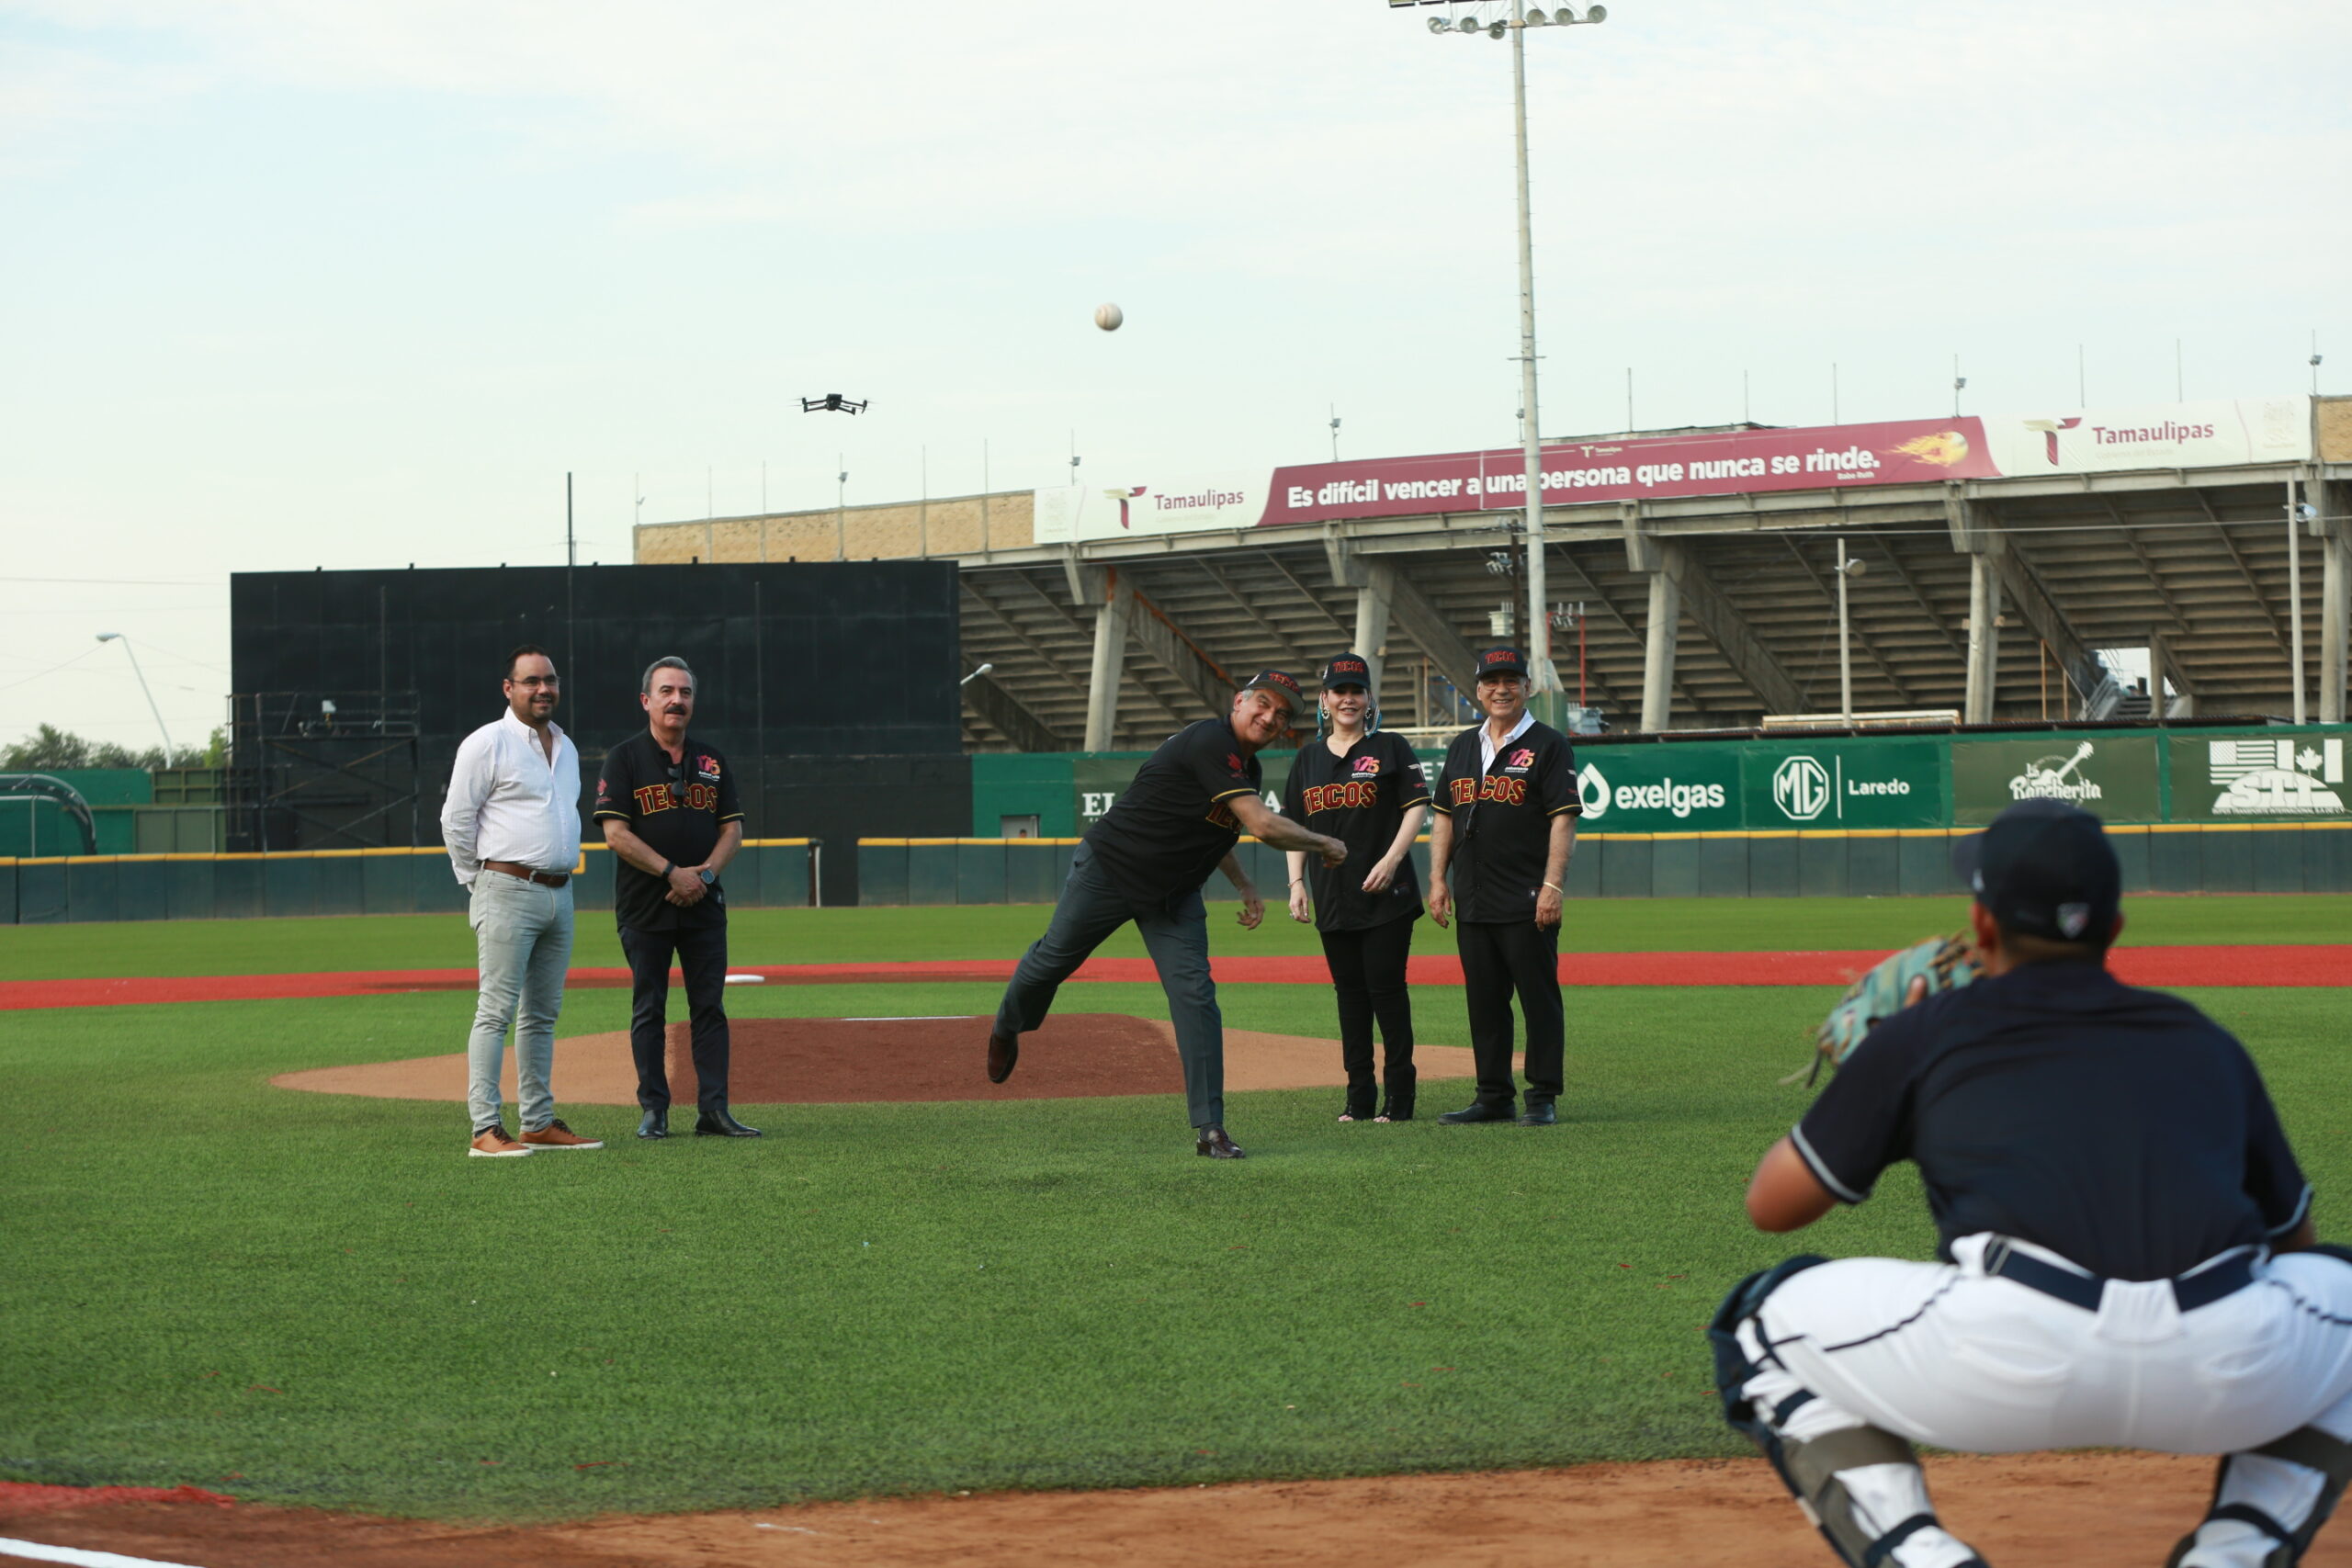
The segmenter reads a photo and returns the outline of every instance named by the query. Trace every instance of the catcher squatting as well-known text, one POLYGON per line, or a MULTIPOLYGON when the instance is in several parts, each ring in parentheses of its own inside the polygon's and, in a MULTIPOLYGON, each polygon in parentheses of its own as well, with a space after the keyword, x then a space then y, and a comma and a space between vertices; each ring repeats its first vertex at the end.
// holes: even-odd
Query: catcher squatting
POLYGON ((2119 864, 2097 818, 2059 801, 2021 802, 1955 850, 1955 868, 1973 886, 1973 951, 1958 938, 1899 953, 1860 981, 1822 1030, 1822 1051, 1840 1070, 1792 1133, 1768 1151, 1747 1192, 1747 1213, 1760 1230, 1786 1233, 1868 1197, 1883 1169, 1903 1158, 1917 1164, 1939 1236, 1937 1263, 1796 1256, 1735 1286, 1709 1326, 1726 1418, 1757 1444, 1842 1562, 1858 1568, 1982 1568, 1982 1558, 1939 1526, 1912 1443, 1986 1453, 2104 1445, 2222 1456, 2207 1516, 2169 1557, 2167 1568, 2288 1568, 2300 1560, 2352 1480, 2352 1249, 2316 1245, 2307 1186, 2256 1069, 2237 1040, 2183 1000, 2122 985, 2105 971, 2105 953, 2121 926, 2119 864))

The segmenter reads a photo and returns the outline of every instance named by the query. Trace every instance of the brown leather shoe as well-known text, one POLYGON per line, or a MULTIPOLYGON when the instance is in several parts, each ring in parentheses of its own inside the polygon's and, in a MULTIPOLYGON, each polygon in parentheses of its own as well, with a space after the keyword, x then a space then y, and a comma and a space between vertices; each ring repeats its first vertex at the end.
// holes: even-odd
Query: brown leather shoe
POLYGON ((596 1149, 603 1146, 601 1141, 585 1138, 575 1134, 559 1118, 541 1128, 525 1131, 520 1141, 535 1148, 596 1149))
POLYGON ((469 1151, 469 1156, 485 1157, 507 1157, 531 1155, 534 1151, 532 1147, 511 1137, 502 1123, 494 1123, 479 1131, 471 1141, 469 1151))
POLYGON ((989 1082, 1000 1085, 1008 1079, 1017 1064, 1019 1054, 1018 1035, 1008 1036, 992 1031, 989 1039, 987 1066, 987 1075, 989 1082))
POLYGON ((1221 1125, 1212 1124, 1196 1129, 1196 1155, 1217 1159, 1238 1159, 1246 1157, 1246 1152, 1232 1141, 1221 1125))

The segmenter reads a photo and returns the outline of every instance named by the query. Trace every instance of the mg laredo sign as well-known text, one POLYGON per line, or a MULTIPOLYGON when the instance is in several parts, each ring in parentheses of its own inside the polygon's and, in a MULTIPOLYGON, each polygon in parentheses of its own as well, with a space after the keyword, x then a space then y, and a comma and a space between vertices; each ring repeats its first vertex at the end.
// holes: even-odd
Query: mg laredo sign
POLYGON ((1751 774, 1765 774, 1768 784, 1753 792, 1748 827, 1798 826, 1821 829, 1925 827, 1940 824, 1943 811, 1940 757, 1933 746, 1913 742, 1864 740, 1820 745, 1805 751, 1786 753, 1760 748, 1747 764, 1751 774))
POLYGON ((1774 772, 1772 783, 1773 801, 1781 813, 1795 821, 1813 821, 1835 803, 1831 775, 1814 756, 1800 754, 1786 758, 1774 772))

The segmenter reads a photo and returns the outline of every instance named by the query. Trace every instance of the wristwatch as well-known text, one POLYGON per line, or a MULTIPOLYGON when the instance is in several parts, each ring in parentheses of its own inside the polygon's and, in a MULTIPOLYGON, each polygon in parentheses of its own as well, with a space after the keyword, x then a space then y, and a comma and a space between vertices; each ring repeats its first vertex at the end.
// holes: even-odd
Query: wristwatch
POLYGON ((715 883, 717 874, 711 869, 706 867, 698 870, 696 874, 703 884, 707 886, 715 883))

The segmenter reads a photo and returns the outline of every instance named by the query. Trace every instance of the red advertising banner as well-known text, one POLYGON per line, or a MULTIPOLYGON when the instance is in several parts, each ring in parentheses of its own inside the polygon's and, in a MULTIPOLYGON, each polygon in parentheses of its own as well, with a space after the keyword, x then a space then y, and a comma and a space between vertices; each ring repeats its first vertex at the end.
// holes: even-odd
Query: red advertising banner
MULTIPOLYGON (((1809 491, 2010 476, 2099 473, 2306 461, 2312 457, 2312 403, 2303 397, 1973 416, 1794 429, 1772 428, 1547 443, 1542 456, 1546 504, 1809 491)), ((1525 463, 1518 447, 1486 451, 1311 464, 1203 478, 1150 475, 1148 484, 1055 487, 1036 491, 1034 537, 1041 544, 1455 512, 1521 510, 1525 463)))
MULTIPOLYGON (((2000 476, 1978 417, 1954 419, 1798 429, 1764 429, 1624 440, 1547 444, 1541 456, 1546 504, 1821 489, 2000 476)), ((1275 470, 1259 525, 1488 509, 1519 510, 1526 489, 1523 452, 1514 449, 1287 467, 1275 470)))

